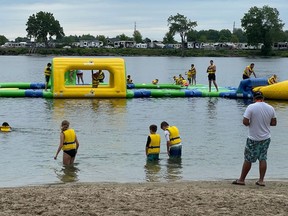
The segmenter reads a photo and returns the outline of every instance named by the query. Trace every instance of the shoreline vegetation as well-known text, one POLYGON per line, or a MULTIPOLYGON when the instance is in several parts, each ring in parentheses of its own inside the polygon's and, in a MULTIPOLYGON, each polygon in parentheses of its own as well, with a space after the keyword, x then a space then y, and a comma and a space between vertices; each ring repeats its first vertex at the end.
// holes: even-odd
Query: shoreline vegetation
POLYGON ((0 55, 41 55, 45 56, 49 55, 62 56, 168 56, 191 57, 288 57, 288 50, 274 50, 270 56, 263 56, 260 50, 251 50, 221 49, 215 50, 193 49, 186 49, 182 51, 181 49, 154 49, 120 48, 115 48, 111 49, 107 48, 72 48, 68 49, 60 48, 38 48, 34 49, 30 48, 0 48, 0 55))
POLYGON ((45 216, 54 215, 129 215, 157 215, 161 216, 172 215, 227 215, 231 216, 236 215, 260 215, 264 216, 276 215, 281 216, 287 215, 288 209, 288 182, 282 181, 266 181, 266 187, 262 187, 255 185, 255 180, 251 179, 247 181, 245 186, 231 185, 232 180, 212 181, 160 182, 155 183, 151 182, 141 183, 74 183, 33 186, 10 188, 0 188, 0 194, 1 198, 0 215, 41 215, 45 216))

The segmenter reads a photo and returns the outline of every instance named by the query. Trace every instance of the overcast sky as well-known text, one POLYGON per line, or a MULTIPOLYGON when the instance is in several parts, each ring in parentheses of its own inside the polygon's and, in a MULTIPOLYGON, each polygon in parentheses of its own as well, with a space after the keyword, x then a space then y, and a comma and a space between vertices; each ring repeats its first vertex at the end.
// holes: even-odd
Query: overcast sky
POLYGON ((55 19, 59 21, 64 30, 65 36, 76 35, 90 34, 94 36, 101 35, 108 37, 114 37, 123 33, 132 38, 134 27, 136 21, 136 28, 142 35, 143 39, 147 37, 153 40, 162 40, 168 30, 167 20, 170 15, 182 14, 192 21, 196 21, 198 25, 195 29, 198 31, 212 29, 217 30, 228 29, 232 31, 234 21, 236 29, 241 27, 241 20, 251 7, 255 6, 260 7, 267 5, 278 10, 280 14, 280 19, 285 23, 284 30, 288 30, 288 5, 287 0, 188 0, 97 0, 15 0, 0 0, 0 35, 5 35, 9 40, 13 40, 17 37, 27 37, 26 26, 28 17, 41 11, 53 13, 55 19))

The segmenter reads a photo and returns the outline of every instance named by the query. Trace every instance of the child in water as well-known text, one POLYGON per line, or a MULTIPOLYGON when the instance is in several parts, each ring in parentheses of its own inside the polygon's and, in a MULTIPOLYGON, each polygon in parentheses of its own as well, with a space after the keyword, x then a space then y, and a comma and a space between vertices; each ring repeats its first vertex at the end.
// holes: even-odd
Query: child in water
POLYGON ((70 123, 66 120, 63 120, 61 124, 60 143, 55 156, 54 159, 56 160, 58 155, 61 150, 63 150, 63 164, 66 165, 71 165, 73 164, 79 147, 79 143, 75 132, 74 129, 69 128, 70 123))
POLYGON ((146 152, 147 160, 151 161, 155 160, 159 160, 160 147, 161 139, 160 135, 156 133, 157 131, 157 126, 155 125, 150 125, 149 130, 150 130, 150 134, 147 139, 146 148, 146 152))
POLYGON ((0 131, 3 132, 11 132, 12 128, 11 127, 7 122, 3 122, 1 128, 0 126, 0 131))

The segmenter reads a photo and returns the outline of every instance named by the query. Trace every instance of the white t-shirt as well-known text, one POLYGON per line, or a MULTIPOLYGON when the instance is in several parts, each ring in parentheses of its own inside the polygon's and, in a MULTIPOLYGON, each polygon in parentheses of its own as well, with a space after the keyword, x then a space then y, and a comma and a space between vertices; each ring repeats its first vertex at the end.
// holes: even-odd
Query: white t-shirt
POLYGON ((267 139, 271 137, 270 130, 270 123, 272 118, 276 118, 276 113, 273 107, 270 105, 264 102, 256 102, 254 103, 249 105, 246 109, 243 116, 248 119, 249 119, 250 122, 248 134, 248 138, 255 141, 261 141, 267 139))

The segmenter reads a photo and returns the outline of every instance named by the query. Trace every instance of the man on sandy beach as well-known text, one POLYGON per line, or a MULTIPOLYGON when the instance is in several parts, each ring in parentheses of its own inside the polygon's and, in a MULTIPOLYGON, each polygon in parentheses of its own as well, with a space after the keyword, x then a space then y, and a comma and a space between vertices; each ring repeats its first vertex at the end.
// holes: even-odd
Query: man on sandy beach
POLYGON ((232 184, 241 185, 245 185, 245 179, 250 170, 253 163, 259 160, 259 178, 255 185, 265 186, 264 179, 267 168, 267 152, 269 147, 271 135, 270 132, 270 126, 276 126, 277 124, 276 114, 274 108, 270 105, 264 102, 264 95, 260 92, 255 92, 253 97, 254 99, 254 103, 249 105, 246 109, 243 116, 243 124, 249 127, 248 137, 246 143, 244 154, 244 161, 240 178, 232 182, 232 184))

